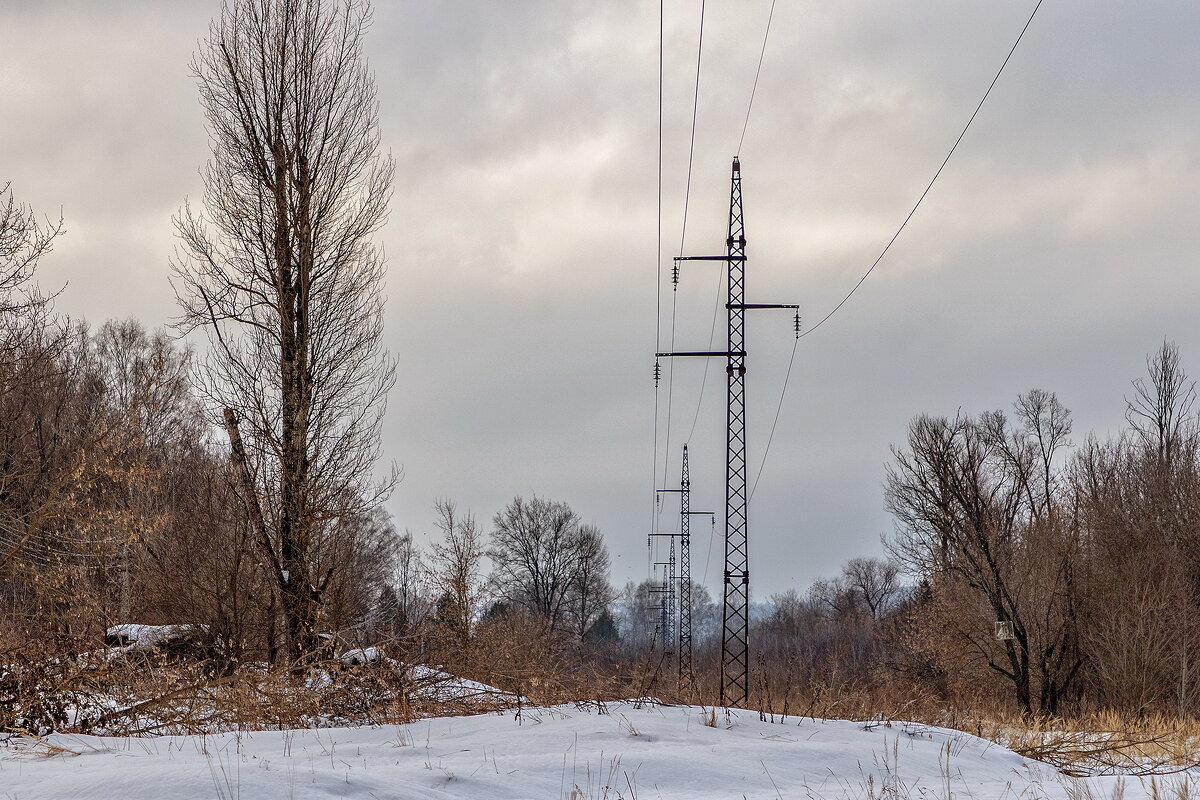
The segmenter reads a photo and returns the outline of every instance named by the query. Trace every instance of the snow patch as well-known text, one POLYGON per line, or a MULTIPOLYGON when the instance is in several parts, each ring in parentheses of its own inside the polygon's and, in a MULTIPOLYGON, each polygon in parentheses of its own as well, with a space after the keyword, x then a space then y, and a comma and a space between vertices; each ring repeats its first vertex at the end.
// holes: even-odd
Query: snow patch
MULTIPOLYGON (((718 711, 714 728, 709 708, 590 703, 483 715, 433 718, 398 726, 340 728, 133 739, 54 735, 41 740, 13 740, 0 749, 0 794, 26 799, 100 796, 147 800, 168 794, 175 800, 226 797, 350 798, 399 797, 422 800, 547 798, 709 800, 744 797, 748 800, 957 797, 987 799, 1031 797, 1055 800, 1083 797, 1140 799, 1152 797, 1150 779, 1105 777, 1074 779, 992 743, 957 731, 907 723, 875 724, 809 719, 767 723, 750 711, 718 711)), ((1184 774, 1156 780, 1159 796, 1179 796, 1169 788, 1200 776, 1184 774)))

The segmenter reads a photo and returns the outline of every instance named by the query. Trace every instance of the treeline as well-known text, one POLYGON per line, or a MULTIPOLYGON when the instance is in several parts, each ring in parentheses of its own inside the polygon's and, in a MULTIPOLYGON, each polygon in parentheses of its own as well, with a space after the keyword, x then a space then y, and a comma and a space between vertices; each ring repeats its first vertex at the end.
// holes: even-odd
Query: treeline
MULTIPOLYGON (((97 329, 54 312, 53 297, 37 290, 37 265, 63 231, 62 223, 40 218, 0 187, 0 665, 95 650, 109 626, 120 623, 191 623, 206 626, 228 661, 294 662, 286 607, 278 578, 282 539, 264 540, 263 531, 279 525, 279 507, 270 490, 247 492, 245 464, 253 464, 250 486, 280 483, 261 431, 247 431, 251 455, 240 463, 232 458, 220 402, 221 386, 188 349, 164 332, 148 332, 136 321, 108 322, 97 329)), ((304 574, 317 582, 322 631, 337 631, 365 618, 377 602, 381 587, 390 583, 399 536, 378 506, 346 480, 314 487, 326 495, 320 508, 338 511, 313 520, 304 532, 304 574)), ((258 397, 265 415, 272 405, 258 397)))
MULTIPOLYGON (((1106 442, 1090 435, 1073 447, 1070 414, 1052 394, 1035 390, 1019 397, 1012 413, 915 418, 889 470, 885 496, 898 525, 887 541, 891 559, 852 559, 835 578, 773 596, 756 607, 752 631, 752 699, 760 706, 797 714, 820 692, 913 693, 948 703, 1007 702, 1027 711, 1055 713, 1102 709, 1195 714, 1200 689, 1200 594, 1200 439, 1193 388, 1169 343, 1150 359, 1148 376, 1134 383, 1125 432, 1106 442)), ((0 592, 4 657, 92 650, 113 623, 192 623, 209 626, 234 662, 283 662, 284 621, 237 486, 228 447, 205 412, 188 349, 129 320, 90 328, 30 306, 4 351, 0 422, 0 592)), ((314 574, 329 574, 319 626, 332 648, 383 644, 397 658, 442 664, 500 682, 571 673, 603 687, 621 676, 665 696, 711 699, 719 672, 720 609, 703 585, 692 588, 697 684, 679 685, 671 662, 673 645, 659 637, 659 599, 650 581, 613 588, 604 537, 564 502, 518 496, 484 525, 449 499, 435 503, 431 545, 424 550, 379 509, 329 521, 314 540, 314 574)))
POLYGON ((1011 708, 1027 713, 1056 715, 1111 711, 1126 715, 1196 716, 1200 711, 1200 433, 1195 386, 1182 368, 1178 348, 1169 341, 1147 359, 1147 375, 1134 381, 1127 401, 1125 429, 1107 440, 1090 434, 1073 443, 1071 414, 1052 393, 1035 389, 1018 397, 1011 412, 915 417, 903 446, 895 447, 885 486, 885 501, 897 524, 885 541, 889 560, 852 560, 835 580, 819 581, 805 596, 790 591, 775 597, 752 637, 752 650, 760 654, 751 693, 755 705, 777 712, 802 713, 813 706, 867 714, 909 708, 1011 708))
MULTIPOLYGON (((232 661, 291 663, 282 642, 287 633, 269 562, 259 546, 228 443, 206 405, 190 351, 162 332, 149 333, 135 321, 109 322, 96 329, 50 314, 48 306, 26 310, 29 328, 4 351, 0 415, 0 650, 9 655, 19 652, 79 652, 97 648, 109 626, 125 623, 204 625, 232 661)), ((503 620, 574 642, 617 640, 609 554, 599 530, 587 524, 567 504, 536 497, 516 498, 495 516, 488 531, 450 499, 436 502, 433 546, 422 552, 410 531, 400 534, 380 507, 323 521, 312 529, 310 574, 325 577, 318 628, 331 656, 340 647, 388 644, 398 656, 437 653, 440 660, 462 660, 483 631, 503 620)))
MULTIPOLYGON (((1071 415, 1052 393, 1036 390, 1019 396, 1011 412, 915 418, 889 469, 884 497, 898 524, 886 541, 889 559, 852 559, 837 576, 757 603, 752 622, 752 702, 777 712, 800 713, 821 696, 920 697, 948 705, 1003 703, 1028 712, 1058 714, 1107 709, 1128 713, 1196 714, 1200 691, 1200 437, 1195 392, 1174 345, 1166 344, 1148 360, 1148 375, 1134 382, 1124 431, 1108 441, 1090 435, 1073 445, 1071 415)), ((108 626, 125 622, 202 624, 214 633, 231 663, 293 664, 282 643, 287 633, 269 563, 256 541, 227 441, 208 414, 190 350, 129 320, 92 327, 55 316, 43 297, 10 304, 0 398, 0 652, 6 660, 94 650, 108 626)), ((427 549, 412 531, 399 532, 379 507, 329 520, 313 530, 311 574, 327 576, 318 626, 330 655, 347 647, 378 645, 404 661, 434 663, 503 685, 562 679, 571 691, 641 689, 667 697, 711 701, 716 694, 720 656, 720 605, 701 584, 692 587, 696 682, 678 681, 672 643, 663 641, 655 582, 612 587, 609 554, 601 532, 562 501, 516 496, 484 524, 449 499, 436 501, 427 549)))
MULTIPOLYGON (((227 443, 214 436, 214 422, 205 415, 191 369, 192 355, 163 333, 148 333, 136 321, 110 322, 94 330, 81 323, 48 319, 5 355, 0 412, 0 556, 1 648, 39 646, 60 652, 94 648, 109 625, 128 622, 205 624, 220 638, 231 658, 275 661, 283 638, 276 594, 237 489, 227 443)), ((397 536, 388 518, 378 509, 333 519, 313 532, 313 569, 330 577, 323 606, 325 629, 336 630, 364 617, 376 603, 379 587, 389 582, 397 536)))
POLYGON ((1018 398, 1011 417, 1001 412, 950 418, 919 417, 911 423, 906 448, 898 449, 887 482, 886 499, 899 524, 891 545, 894 556, 921 580, 906 623, 904 666, 921 679, 958 693, 973 685, 1003 688, 1021 709, 1052 714, 1074 709, 1107 708, 1136 713, 1159 711, 1196 714, 1200 688, 1196 668, 1200 578, 1200 429, 1197 424, 1195 386, 1186 378, 1176 346, 1166 342, 1148 361, 1148 375, 1134 382, 1126 414, 1128 429, 1109 441, 1090 436, 1072 447, 1070 414, 1052 394, 1036 390, 1018 398))
MULTIPOLYGON (((617 638, 612 612, 614 593, 610 584, 610 556, 598 529, 584 521, 567 503, 541 498, 516 497, 494 516, 487 532, 470 511, 461 511, 453 500, 436 501, 433 540, 427 551, 417 546, 413 532, 407 530, 399 540, 394 584, 383 587, 376 612, 365 621, 363 634, 368 641, 388 643, 390 652, 400 658, 447 666, 460 673, 520 690, 527 681, 574 676, 569 682, 577 689, 588 681, 579 671, 586 666, 602 667, 608 644, 617 638)), ((586 673, 599 680, 599 672, 586 673)))
MULTIPOLYGON (((109 625, 128 622, 196 624, 209 631, 229 669, 251 661, 299 670, 344 646, 382 644, 401 660, 449 665, 460 672, 520 690, 558 680, 562 696, 633 692, 713 702, 719 673, 719 609, 702 586, 692 591, 696 680, 681 680, 659 625, 658 601, 649 582, 614 590, 602 533, 559 500, 517 497, 483 526, 449 499, 435 503, 435 541, 425 553, 380 510, 390 482, 372 483, 383 401, 395 364, 379 351, 378 263, 365 285, 349 260, 340 275, 368 313, 320 316, 319 361, 298 372, 292 341, 248 317, 240 322, 267 338, 233 346, 219 329, 229 318, 212 316, 209 354, 202 359, 168 335, 126 320, 92 327, 60 316, 32 278, 62 229, 61 223, 40 220, 0 189, 0 665, 94 651, 109 625), (281 390, 266 383, 278 373, 293 376, 281 390), (328 350, 342 336, 358 349, 328 350)), ((753 617, 751 700, 757 706, 790 714, 812 708, 815 696, 922 697, 944 705, 1005 702, 1025 712, 1055 714, 1103 709, 1196 715, 1200 698, 1200 430, 1194 385, 1185 375, 1176 346, 1167 343, 1148 359, 1148 375, 1134 382, 1123 433, 1073 444, 1071 415, 1054 394, 1036 389, 1017 398, 1012 411, 914 419, 889 468, 884 497, 898 524, 887 542, 890 559, 854 559, 834 578, 772 597, 753 617)))

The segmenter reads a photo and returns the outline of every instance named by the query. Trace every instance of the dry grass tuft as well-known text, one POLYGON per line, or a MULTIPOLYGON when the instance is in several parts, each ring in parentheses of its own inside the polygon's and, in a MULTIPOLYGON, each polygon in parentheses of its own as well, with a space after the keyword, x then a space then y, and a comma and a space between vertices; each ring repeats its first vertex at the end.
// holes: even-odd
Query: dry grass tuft
POLYGON ((1200 720, 1154 715, 1136 717, 1104 712, 1068 718, 1028 718, 993 713, 969 721, 963 714, 954 727, 1001 744, 1028 758, 1052 764, 1068 775, 1079 777, 1106 774, 1118 774, 1136 776, 1161 775, 1200 767, 1200 720))
POLYGON ((909 721, 959 730, 995 742, 1033 760, 1051 764, 1068 776, 1123 775, 1134 777, 1160 776, 1200 767, 1200 719, 1166 715, 1127 715, 1109 711, 1062 717, 1027 717, 994 698, 982 697, 973 702, 948 703, 944 697, 883 680, 868 685, 816 683, 800 686, 778 681, 771 692, 760 691, 753 699, 764 720, 783 721, 790 717, 845 719, 864 722, 909 721))

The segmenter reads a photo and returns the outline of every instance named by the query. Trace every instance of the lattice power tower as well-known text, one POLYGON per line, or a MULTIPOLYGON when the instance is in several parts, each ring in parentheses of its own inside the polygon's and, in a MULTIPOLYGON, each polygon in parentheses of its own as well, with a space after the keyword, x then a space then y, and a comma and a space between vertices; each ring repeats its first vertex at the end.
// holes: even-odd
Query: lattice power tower
MULTIPOLYGON (((678 604, 678 634, 677 665, 678 685, 682 687, 695 684, 693 667, 691 549, 690 521, 692 516, 705 516, 714 517, 714 511, 692 511, 690 507, 690 476, 688 448, 684 443, 683 447, 680 489, 659 489, 658 493, 680 493, 680 520, 678 533, 652 533, 651 536, 671 536, 668 578, 661 589, 653 590, 665 594, 664 603, 669 599, 672 606, 678 604), (674 537, 679 537, 678 573, 676 573, 674 537), (678 574, 677 593, 675 578, 678 574)), ((660 624, 665 640, 675 619, 673 609, 668 613, 664 604, 660 608, 664 620, 660 624), (670 612, 671 620, 666 618, 670 612)))
POLYGON ((726 263, 728 272, 727 323, 727 350, 721 351, 663 352, 658 357, 721 357, 726 359, 727 381, 725 560, 723 581, 722 669, 720 701, 723 706, 740 706, 747 702, 749 683, 748 663, 749 585, 745 380, 746 368, 745 333, 745 311, 757 309, 797 309, 797 335, 799 326, 798 304, 749 304, 745 302, 746 243, 739 158, 735 157, 732 163, 731 190, 725 255, 677 257, 673 277, 678 280, 678 261, 713 261, 726 263))

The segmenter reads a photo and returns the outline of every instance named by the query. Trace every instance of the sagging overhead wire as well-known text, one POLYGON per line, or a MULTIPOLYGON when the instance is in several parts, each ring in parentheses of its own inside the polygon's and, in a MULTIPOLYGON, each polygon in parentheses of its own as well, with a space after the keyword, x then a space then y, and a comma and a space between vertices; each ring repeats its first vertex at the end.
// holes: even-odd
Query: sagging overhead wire
MULTIPOLYGON (((692 181, 700 88, 704 36, 706 1, 701 1, 693 100, 693 109, 690 134, 688 162, 679 251, 679 256, 683 255, 686 244, 687 219, 690 200, 690 189, 692 181)), ((667 403, 663 465, 663 480, 665 484, 670 458, 670 446, 673 405, 673 386, 674 364, 673 359, 668 369, 667 403)), ((670 347, 673 352, 675 345, 677 294, 673 291, 670 331, 670 347)))
MULTIPOLYGON (((798 334, 797 340, 815 331, 843 307, 881 262, 904 230, 940 176, 982 108, 1030 26, 1044 0, 1038 1, 974 110, 958 135, 949 151, 903 221, 878 256, 859 280, 835 307, 810 328, 798 334)), ((770 433, 749 497, 752 497, 764 469, 784 400, 797 349, 794 344, 770 433)))
MULTIPOLYGON (((657 134, 658 140, 657 163, 657 231, 655 257, 656 269, 656 297, 655 352, 661 352, 662 239, 663 177, 663 108, 664 86, 664 0, 660 0, 659 7, 658 52, 658 105, 657 134)), ((657 358, 654 365, 654 382, 655 386, 653 422, 652 489, 657 487, 659 394, 661 368, 657 358)), ((654 493, 655 502, 652 510, 649 531, 655 531, 658 514, 657 502, 658 494, 654 493)), ((648 541, 647 556, 648 568, 653 559, 648 541)))
MULTIPOLYGON (((692 423, 685 443, 690 444, 697 425, 706 387, 711 363, 710 359, 705 359, 704 370, 692 423)), ((708 349, 712 350, 715 334, 721 303, 724 273, 719 271, 716 287, 716 294, 708 344, 708 349)))
POLYGON ((693 167, 698 110, 698 104, 702 61, 705 17, 705 2, 702 0, 701 4, 694 88, 693 107, 689 147, 688 163, 680 241, 679 255, 683 256, 686 240, 686 231, 693 167))
MULTIPOLYGON (((772 0, 768 15, 754 79, 751 90, 743 126, 735 153, 740 157, 752 111, 758 83, 760 78, 775 8, 776 0, 772 0)), ((705 359, 705 363, 692 424, 685 442, 691 443, 698 420, 707 385, 711 362, 705 359)), ((722 273, 718 275, 708 349, 712 350, 721 305, 722 273)), ((694 119, 693 121, 693 140, 694 138, 694 119)), ((680 254, 683 254, 682 244, 680 254)))
POLYGON ((793 345, 783 383, 780 396, 774 416, 765 448, 754 480, 747 497, 748 501, 752 499, 764 469, 782 409, 799 342, 799 336, 797 336, 793 345))
POLYGON ((769 12, 757 67, 744 122, 736 153, 740 156, 752 110, 766 49, 775 7, 775 0, 772 0, 769 12))
POLYGON ((879 255, 858 281, 835 307, 810 328, 799 335, 803 338, 819 328, 843 306, 855 293, 880 263, 911 220, 939 177, 977 116, 1023 38, 1044 0, 1039 0, 985 92, 947 154, 907 215, 879 255))

